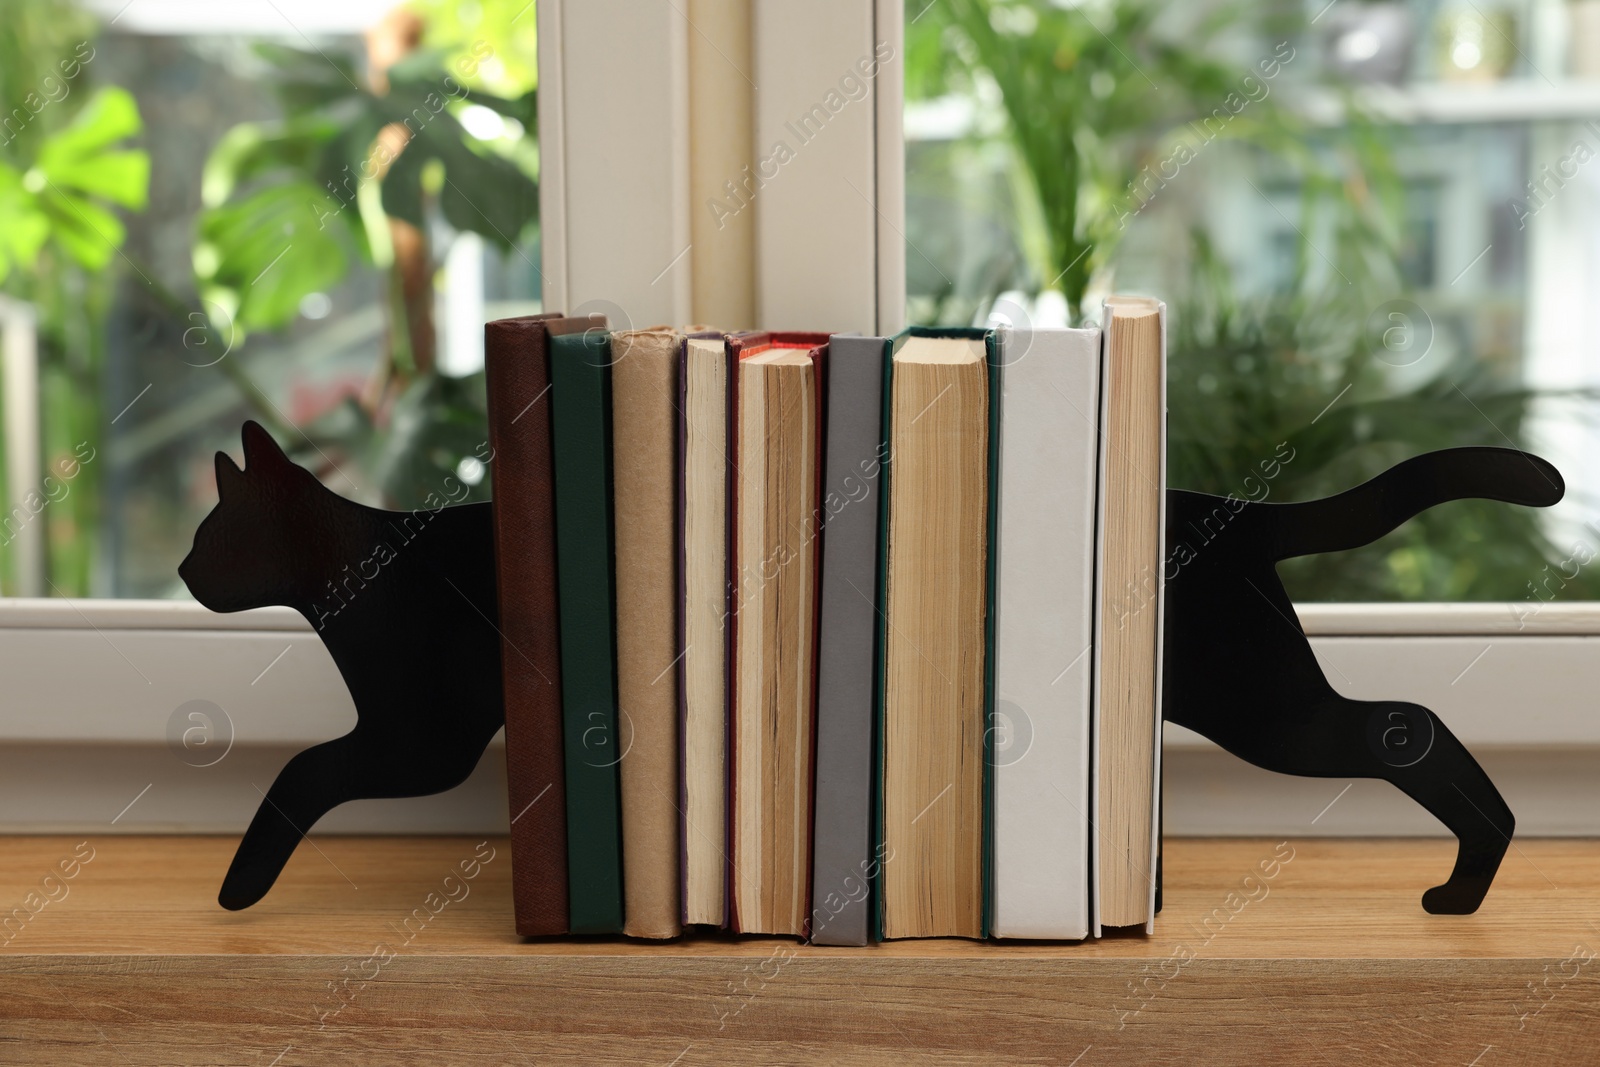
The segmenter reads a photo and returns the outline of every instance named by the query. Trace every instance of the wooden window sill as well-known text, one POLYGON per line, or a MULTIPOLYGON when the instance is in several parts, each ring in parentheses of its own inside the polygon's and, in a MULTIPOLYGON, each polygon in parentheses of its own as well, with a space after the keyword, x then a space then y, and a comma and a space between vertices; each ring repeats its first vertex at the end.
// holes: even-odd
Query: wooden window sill
POLYGON ((93 858, 64 877, 82 837, 0 837, 0 1060, 9 1063, 127 1063, 388 1064, 402 1051, 431 1054, 427 1062, 694 1064, 800 1062, 1076 1063, 1098 1064, 1168 1062, 1471 1062, 1489 1046, 1484 1064, 1559 1060, 1600 1033, 1600 841, 1519 840, 1479 914, 1459 917, 1426 916, 1419 895, 1448 871, 1455 845, 1441 840, 1167 839, 1165 905, 1152 937, 1121 935, 1081 944, 905 941, 857 949, 806 947, 789 940, 698 936, 658 944, 618 939, 524 942, 511 935, 510 858, 505 839, 367 837, 319 836, 301 847, 270 896, 249 911, 229 914, 214 903, 234 838, 90 836, 93 858), (460 864, 492 850, 473 880, 461 880, 460 864), (1260 865, 1291 850, 1294 856, 1265 879, 1260 865))

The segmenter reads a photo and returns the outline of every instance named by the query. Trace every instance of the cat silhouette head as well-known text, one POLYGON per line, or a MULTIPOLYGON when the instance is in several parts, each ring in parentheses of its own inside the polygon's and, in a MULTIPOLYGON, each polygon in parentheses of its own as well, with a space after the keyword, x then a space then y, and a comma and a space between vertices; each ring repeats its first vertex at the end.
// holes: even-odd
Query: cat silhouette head
POLYGON ((197 528, 192 549, 177 571, 197 602, 216 612, 232 612, 270 605, 296 606, 310 598, 306 587, 315 585, 316 568, 305 558, 326 543, 317 535, 329 512, 327 496, 331 495, 310 472, 292 462, 264 428, 250 420, 241 429, 245 464, 242 471, 224 451, 215 453, 215 468, 219 502, 197 528))

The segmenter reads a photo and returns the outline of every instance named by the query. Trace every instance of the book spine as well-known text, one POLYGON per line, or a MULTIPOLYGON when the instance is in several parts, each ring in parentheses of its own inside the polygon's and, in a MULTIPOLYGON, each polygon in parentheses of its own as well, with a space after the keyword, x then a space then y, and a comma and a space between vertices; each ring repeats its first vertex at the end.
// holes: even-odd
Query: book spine
POLYGON ((982 760, 981 881, 980 938, 987 938, 991 929, 994 904, 994 787, 996 613, 1001 410, 1003 397, 998 333, 990 331, 984 340, 986 358, 988 415, 986 488, 987 506, 984 560, 985 584, 982 760))
POLYGON ((1154 918, 1162 905, 1162 841, 1164 796, 1162 763, 1165 607, 1166 596, 1165 561, 1167 557, 1166 528, 1167 510, 1166 501, 1168 428, 1167 405, 1167 366, 1168 324, 1166 303, 1158 302, 1160 349, 1159 384, 1159 429, 1158 466, 1156 484, 1160 487, 1158 528, 1159 538, 1155 566, 1156 595, 1155 650, 1154 766, 1153 771, 1154 790, 1151 865, 1153 876, 1149 901, 1150 912, 1145 929, 1146 934, 1154 934, 1154 918))
POLYGON ((675 651, 680 667, 675 673, 675 690, 678 737, 677 753, 678 787, 677 792, 679 865, 678 872, 680 924, 688 925, 689 860, 688 843, 691 830, 688 824, 688 697, 686 684, 687 628, 686 608, 688 599, 686 521, 688 442, 689 425, 687 417, 689 368, 687 339, 679 339, 676 355, 677 367, 674 469, 676 501, 674 524, 676 537, 674 559, 676 587, 675 651))
POLYGON ((905 340, 903 332, 886 348, 883 361, 881 387, 879 453, 881 464, 877 518, 877 563, 875 581, 876 621, 875 626, 873 694, 874 708, 873 792, 871 802, 873 855, 870 868, 869 892, 872 941, 883 941, 885 936, 884 867, 895 858, 887 847, 884 802, 886 657, 888 637, 888 621, 886 612, 888 572, 888 537, 893 461, 891 430, 893 371, 893 353, 905 340))
POLYGON ((677 689, 675 544, 676 506, 674 459, 677 336, 663 330, 612 334, 613 501, 617 611, 617 678, 626 758, 619 765, 622 805, 625 934, 668 939, 680 933, 678 809, 670 802, 677 794, 677 689))
POLYGON ((551 347, 556 504, 565 760, 568 791, 568 849, 570 925, 573 933, 617 933, 623 928, 623 901, 620 806, 617 765, 623 757, 617 713, 610 456, 609 341, 602 331, 553 337, 551 347))
POLYGON ((1002 405, 996 559, 993 751, 993 908, 989 932, 996 937, 1081 939, 1088 933, 1088 771, 1095 486, 1099 345, 1097 329, 1009 330, 1002 339, 1002 405))
POLYGON ((1097 353, 1099 362, 1099 390, 1097 396, 1097 418, 1094 564, 1091 654, 1091 714, 1089 823, 1094 830, 1090 838, 1090 933, 1095 938, 1102 938, 1105 925, 1102 870, 1104 858, 1098 823, 1104 818, 1100 800, 1100 779, 1104 766, 1102 743, 1104 724, 1102 697, 1105 681, 1102 660, 1105 637, 1104 601, 1106 588, 1105 572, 1106 476, 1109 442, 1107 434, 1110 374, 1110 313, 1107 309, 1102 316, 1102 331, 1097 353))
POLYGON ((815 801, 811 940, 822 945, 864 945, 871 934, 869 884, 872 866, 875 640, 877 628, 878 508, 880 497, 883 362, 888 342, 884 338, 836 336, 830 342, 826 380, 826 456, 821 498, 823 515, 817 682, 815 801))
POLYGON ((520 936, 559 935, 568 931, 566 786, 563 763, 560 645, 557 624, 557 576, 549 357, 546 330, 536 318, 493 321, 485 327, 489 438, 494 486, 494 541, 499 587, 499 609, 515 923, 520 936))
POLYGON ((805 666, 809 689, 807 706, 806 759, 802 779, 806 786, 806 808, 802 829, 806 837, 803 851, 806 868, 803 875, 801 937, 811 938, 815 911, 815 823, 817 808, 817 725, 820 654, 822 576, 825 557, 823 487, 826 468, 827 415, 826 404, 831 361, 830 348, 826 340, 812 352, 813 382, 812 428, 814 436, 811 521, 806 535, 811 539, 812 579, 809 601, 810 662, 805 666))
POLYGON ((735 874, 732 860, 737 794, 733 771, 737 713, 737 680, 738 676, 737 637, 740 586, 739 579, 739 545, 737 525, 739 452, 738 447, 738 367, 742 346, 740 338, 730 338, 726 343, 726 454, 728 463, 725 491, 725 539, 727 562, 724 663, 725 667, 724 784, 724 839, 727 857, 724 884, 724 928, 737 932, 739 925, 735 895, 735 874))

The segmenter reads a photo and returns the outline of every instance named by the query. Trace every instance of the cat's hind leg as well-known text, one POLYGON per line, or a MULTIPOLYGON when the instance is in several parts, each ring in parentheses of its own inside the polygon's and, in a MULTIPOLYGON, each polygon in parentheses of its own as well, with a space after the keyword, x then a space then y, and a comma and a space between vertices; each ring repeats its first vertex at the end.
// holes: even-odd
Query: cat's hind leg
POLYGON ((1491 781, 1467 750, 1427 708, 1411 703, 1358 701, 1329 691, 1307 702, 1303 713, 1285 715, 1275 710, 1256 714, 1218 713, 1214 703, 1191 707, 1179 722, 1255 765, 1281 773, 1329 778, 1374 778, 1389 781, 1440 820, 1458 839, 1458 855, 1449 880, 1423 894, 1423 908, 1433 914, 1468 914, 1478 909, 1512 840, 1514 817, 1491 781))
POLYGON ((1429 710, 1416 704, 1396 702, 1364 703, 1368 713, 1368 739, 1382 776, 1429 811, 1459 839, 1457 858, 1449 880, 1424 892, 1423 908, 1431 914, 1471 914, 1480 906, 1510 845, 1515 826, 1514 816, 1494 785, 1469 752, 1429 710))
POLYGON ((227 910, 242 910, 261 900, 270 889, 307 831, 329 810, 354 796, 348 794, 352 765, 360 762, 360 746, 353 741, 354 733, 299 752, 285 766, 266 793, 240 843, 219 892, 219 904, 227 910))

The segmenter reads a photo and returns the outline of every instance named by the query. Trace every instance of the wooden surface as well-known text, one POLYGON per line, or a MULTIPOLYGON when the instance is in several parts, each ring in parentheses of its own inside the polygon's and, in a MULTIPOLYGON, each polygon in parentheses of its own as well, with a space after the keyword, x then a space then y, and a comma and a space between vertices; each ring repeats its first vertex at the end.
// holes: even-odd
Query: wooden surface
POLYGON ((1600 842, 1518 841, 1480 913, 1462 918, 1425 915, 1420 892, 1445 876, 1454 848, 1445 841, 1167 840, 1165 904, 1153 937, 1122 936, 1081 944, 911 941, 857 949, 818 948, 772 939, 695 938, 660 944, 619 941, 521 943, 510 935, 509 856, 503 840, 317 837, 299 850, 272 894, 250 911, 226 913, 213 900, 235 843, 230 839, 88 836, 94 857, 65 879, 60 866, 85 837, 0 838, 0 1064, 340 1064, 555 1063, 755 1064, 816 1062, 934 1064, 1477 1064, 1597 1062, 1600 1051, 1600 842), (469 881, 459 866, 492 853, 469 881))

